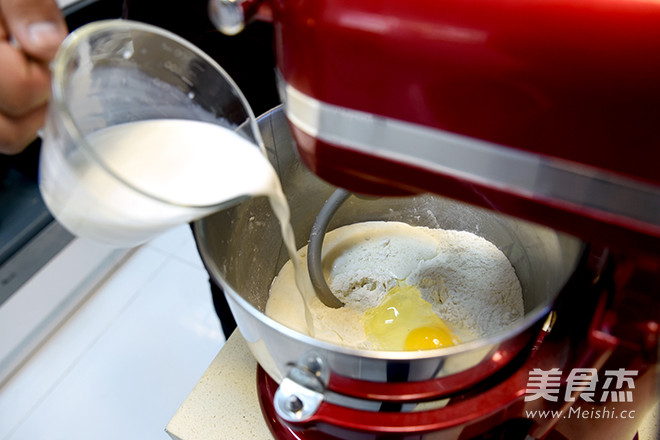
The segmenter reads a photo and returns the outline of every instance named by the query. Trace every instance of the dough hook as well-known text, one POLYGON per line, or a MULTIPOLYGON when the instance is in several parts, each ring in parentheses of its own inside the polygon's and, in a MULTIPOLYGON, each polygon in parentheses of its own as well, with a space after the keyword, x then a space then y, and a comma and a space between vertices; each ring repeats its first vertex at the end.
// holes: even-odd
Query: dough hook
POLYGON ((344 304, 333 294, 326 281, 323 273, 322 264, 322 246, 324 237, 329 223, 334 214, 341 205, 352 193, 340 188, 338 188, 327 200, 317 216, 311 230, 308 247, 308 253, 307 258, 309 275, 316 294, 321 301, 327 306, 333 308, 341 308, 344 304))

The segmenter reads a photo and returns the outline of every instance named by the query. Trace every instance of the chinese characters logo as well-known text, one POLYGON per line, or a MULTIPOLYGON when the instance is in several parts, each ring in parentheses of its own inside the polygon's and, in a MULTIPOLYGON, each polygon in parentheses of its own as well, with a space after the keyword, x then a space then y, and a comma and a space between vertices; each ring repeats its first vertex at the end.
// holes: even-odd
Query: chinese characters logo
POLYGON ((557 402, 561 397, 566 402, 574 402, 576 398, 580 398, 587 402, 604 402, 608 401, 615 402, 633 402, 632 389, 634 389, 634 377, 638 376, 638 371, 620 368, 616 370, 605 370, 599 378, 597 368, 573 368, 566 379, 566 386, 562 397, 561 384, 562 372, 558 367, 547 370, 536 368, 529 373, 525 399, 526 402, 543 398, 550 401, 557 402), (599 390, 603 392, 598 399, 596 395, 599 390), (600 378, 602 381, 598 389, 600 378))

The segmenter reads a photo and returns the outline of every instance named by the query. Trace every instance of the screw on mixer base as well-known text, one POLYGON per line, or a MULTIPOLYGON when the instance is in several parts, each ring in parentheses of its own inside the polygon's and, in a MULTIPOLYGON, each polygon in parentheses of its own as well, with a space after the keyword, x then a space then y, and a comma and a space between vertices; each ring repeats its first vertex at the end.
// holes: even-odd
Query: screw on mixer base
POLYGON ((292 413, 296 413, 302 410, 304 406, 302 401, 298 396, 292 395, 290 396, 289 396, 285 403, 285 405, 286 409, 292 413))
POLYGON ((275 393, 273 401, 275 410, 280 417, 286 421, 291 422, 300 422, 309 419, 317 410, 324 399, 323 393, 312 390, 286 377, 280 384, 280 385, 275 393))
POLYGON ((315 413, 324 399, 325 386, 328 376, 323 360, 312 352, 303 355, 296 364, 291 365, 287 376, 280 384, 274 396, 273 402, 277 414, 283 419, 290 422, 298 422, 307 420, 315 413))

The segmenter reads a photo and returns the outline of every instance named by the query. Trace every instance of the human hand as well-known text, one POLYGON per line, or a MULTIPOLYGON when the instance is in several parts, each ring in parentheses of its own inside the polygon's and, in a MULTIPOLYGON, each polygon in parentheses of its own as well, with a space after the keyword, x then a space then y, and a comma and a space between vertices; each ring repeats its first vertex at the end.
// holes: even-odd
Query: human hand
POLYGON ((48 66, 61 42, 68 33, 66 24, 59 8, 54 0, 0 0, 0 153, 15 154, 21 151, 37 137, 37 132, 43 125, 50 96, 50 74, 48 66))

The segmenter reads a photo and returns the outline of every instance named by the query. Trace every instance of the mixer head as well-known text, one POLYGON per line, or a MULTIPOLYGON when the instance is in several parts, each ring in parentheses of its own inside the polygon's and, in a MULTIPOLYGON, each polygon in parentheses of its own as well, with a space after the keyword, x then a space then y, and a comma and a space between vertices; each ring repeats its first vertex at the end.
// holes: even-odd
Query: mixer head
MULTIPOLYGON (((656 168, 660 160, 660 82, 660 3, 592 0, 578 4, 564 0, 537 2, 488 0, 443 2, 428 0, 405 2, 361 0, 322 2, 311 0, 260 2, 269 9, 274 25, 278 69, 282 96, 302 160, 315 173, 334 184, 359 193, 390 195, 429 192, 437 193, 547 225, 585 238, 660 251, 660 175, 656 168)), ((244 19, 259 1, 226 2, 239 5, 244 19)))

